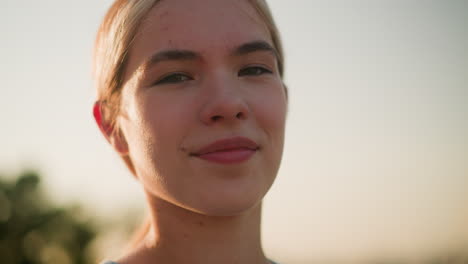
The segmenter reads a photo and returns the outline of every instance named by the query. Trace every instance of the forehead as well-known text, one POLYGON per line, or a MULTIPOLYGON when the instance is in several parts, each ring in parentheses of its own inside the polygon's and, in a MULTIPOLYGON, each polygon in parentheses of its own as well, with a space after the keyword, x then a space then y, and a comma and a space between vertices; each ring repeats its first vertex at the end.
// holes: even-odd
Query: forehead
POLYGON ((267 27, 253 6, 246 0, 161 0, 148 14, 140 26, 135 40, 132 44, 129 61, 129 70, 134 69, 148 57, 159 51, 170 49, 192 50, 204 55, 222 55, 237 46, 249 41, 260 40, 271 42, 267 27))

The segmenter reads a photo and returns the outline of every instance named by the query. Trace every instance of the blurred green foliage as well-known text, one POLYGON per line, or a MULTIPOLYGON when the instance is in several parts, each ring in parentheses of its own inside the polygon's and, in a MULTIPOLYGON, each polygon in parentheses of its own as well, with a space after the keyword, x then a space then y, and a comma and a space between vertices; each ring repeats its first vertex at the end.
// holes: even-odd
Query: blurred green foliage
POLYGON ((96 237, 97 229, 93 221, 84 218, 78 206, 62 207, 56 206, 47 200, 40 185, 40 176, 34 170, 21 173, 10 183, 0 174, 0 264, 46 264, 50 263, 71 264, 85 264, 94 262, 86 254, 90 242, 96 237))
MULTIPOLYGON (((92 214, 83 212, 79 206, 60 207, 49 201, 40 185, 40 177, 38 173, 33 171, 26 171, 14 177, 6 177, 0 174, 0 264, 85 264, 96 263, 96 261, 103 252, 97 252, 92 242, 96 241, 98 230, 101 235, 111 226, 113 230, 122 231, 125 235, 125 241, 138 224, 141 212, 137 209, 128 210, 128 215, 114 217, 114 226, 109 225, 110 221, 106 220, 105 228, 92 214), (7 182, 6 178, 15 179, 7 182)), ((468 264, 468 249, 464 249, 450 253, 433 256, 429 256, 422 261, 416 262, 423 264, 468 264)), ((389 259, 383 256, 377 259, 363 262, 370 264, 403 264, 414 263, 403 259, 399 260, 398 256, 389 259)), ((328 262, 324 261, 306 261, 305 263, 350 263, 345 261, 328 262)), ((104 252, 111 246, 106 242, 106 249, 96 249, 104 252)), ((288 263, 299 263, 292 261, 288 263)))

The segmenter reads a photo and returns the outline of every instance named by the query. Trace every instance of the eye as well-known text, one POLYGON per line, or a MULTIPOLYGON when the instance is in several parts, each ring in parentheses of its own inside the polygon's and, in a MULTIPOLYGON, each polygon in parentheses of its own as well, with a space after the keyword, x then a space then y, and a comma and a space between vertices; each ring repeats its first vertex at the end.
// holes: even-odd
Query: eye
POLYGON ((191 80, 193 80, 193 78, 185 74, 181 73, 173 73, 168 75, 167 75, 155 82, 154 85, 171 84, 173 84, 191 80))
POLYGON ((247 67, 240 70, 238 74, 239 78, 241 76, 256 76, 261 75, 266 73, 270 74, 273 72, 263 67, 257 66, 253 66, 251 67, 247 67))

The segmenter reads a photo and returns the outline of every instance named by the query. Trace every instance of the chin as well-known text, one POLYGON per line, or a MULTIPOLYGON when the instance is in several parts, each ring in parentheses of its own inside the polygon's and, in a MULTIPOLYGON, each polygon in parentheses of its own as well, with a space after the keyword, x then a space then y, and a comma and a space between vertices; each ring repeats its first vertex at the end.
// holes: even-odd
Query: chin
POLYGON ((227 217, 238 216, 249 213, 253 212, 257 209, 260 208, 262 200, 258 200, 254 202, 238 203, 240 202, 234 203, 230 203, 226 202, 221 205, 217 202, 218 203, 203 208, 195 209, 195 212, 208 216, 219 217, 227 217))
POLYGON ((153 197, 188 211, 208 216, 238 216, 244 214, 248 214, 255 211, 259 208, 264 197, 270 188, 276 176, 276 172, 275 168, 270 168, 266 169, 260 164, 255 164, 256 166, 251 165, 228 168, 219 168, 205 167, 192 170, 182 169, 167 169, 175 173, 168 175, 163 175, 166 177, 156 177, 151 174, 144 178, 146 179, 143 184, 153 197), (157 182, 149 180, 155 178, 164 179, 157 182), (179 176, 184 174, 184 178, 179 176))

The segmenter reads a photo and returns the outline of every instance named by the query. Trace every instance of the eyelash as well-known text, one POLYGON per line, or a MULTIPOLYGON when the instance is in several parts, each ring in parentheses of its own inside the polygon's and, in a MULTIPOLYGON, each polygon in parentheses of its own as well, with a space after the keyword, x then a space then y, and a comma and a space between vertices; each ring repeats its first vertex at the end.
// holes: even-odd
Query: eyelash
POLYGON ((264 74, 271 74, 272 72, 272 71, 263 67, 257 66, 250 66, 252 67, 247 67, 240 70, 238 74, 239 77, 246 75, 253 76, 258 76, 264 74))
POLYGON ((185 81, 192 80, 193 80, 193 78, 186 74, 182 73, 172 73, 155 82, 155 85, 169 84, 173 84, 185 81), (181 79, 182 78, 184 79, 181 79))
MULTIPOLYGON (((193 80, 193 78, 186 74, 182 73, 172 73, 155 82, 154 85, 173 84, 174 84, 186 81, 193 80)), ((240 77, 245 76, 258 76, 264 74, 272 74, 272 71, 263 67, 257 66, 250 66, 252 67, 247 67, 242 69, 238 72, 238 76, 240 77)))

